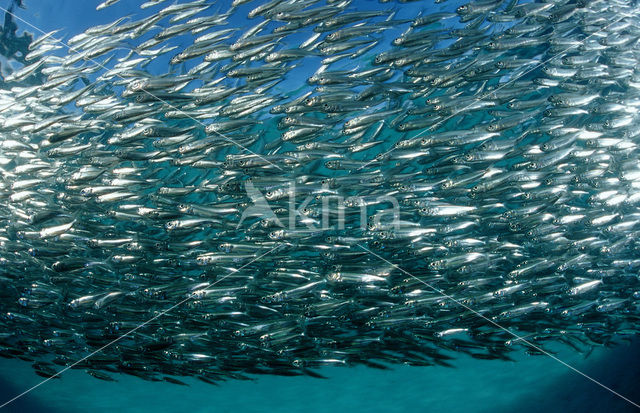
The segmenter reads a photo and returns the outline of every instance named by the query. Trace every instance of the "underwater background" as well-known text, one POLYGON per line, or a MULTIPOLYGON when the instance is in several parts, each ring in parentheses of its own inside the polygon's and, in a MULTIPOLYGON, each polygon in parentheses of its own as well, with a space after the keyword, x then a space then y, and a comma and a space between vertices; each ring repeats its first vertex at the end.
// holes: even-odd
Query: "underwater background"
MULTIPOLYGON (((105 382, 92 377, 80 370, 69 370, 59 379, 51 380, 3 409, 8 412, 62 411, 67 412, 143 412, 278 412, 467 412, 635 412, 636 408, 549 357, 513 354, 514 362, 477 360, 463 355, 452 361, 454 367, 432 366, 425 367, 397 366, 385 371, 362 367, 327 368, 317 371, 329 378, 260 376, 253 381, 227 381, 215 386, 193 379, 181 378, 189 387, 162 382, 150 382, 128 375, 116 375, 118 382, 105 382)), ((614 348, 597 348, 587 358, 565 348, 558 348, 557 357, 633 401, 640 400, 640 340, 627 344, 622 344, 614 348)), ((0 396, 5 401, 42 381, 27 362, 1 359, 0 396)))
MULTIPOLYGON (((377 370, 361 366, 350 368, 325 368, 317 371, 328 378, 260 376, 251 381, 230 380, 215 386, 184 377, 185 386, 161 382, 150 382, 126 375, 114 375, 118 382, 103 382, 86 374, 81 370, 66 371, 61 378, 51 380, 4 408, 6 412, 74 411, 144 411, 161 412, 178 411, 201 412, 399 412, 414 411, 437 412, 616 412, 637 411, 634 407, 563 365, 544 355, 531 356, 520 352, 513 352, 513 362, 497 360, 478 360, 459 354, 451 363, 453 367, 433 366, 423 367, 393 366, 388 370, 377 370)), ((15 8, 16 14, 45 32, 61 28, 61 36, 68 38, 92 26, 108 23, 131 12, 141 15, 137 1, 123 0, 105 10, 96 11, 97 0, 23 0, 25 9, 15 8)), ((635 339, 610 348, 596 348, 589 355, 579 354, 565 346, 551 346, 558 358, 634 401, 640 401, 640 340, 635 339)), ((0 402, 4 402, 42 381, 35 373, 28 362, 2 358, 0 362, 0 402)), ((278 87, 287 90, 301 86, 308 75, 301 66, 299 79, 294 72, 278 87)), ((374 10, 380 4, 376 1, 354 0, 351 5, 359 10, 374 10)), ((18 35, 25 31, 34 32, 19 21, 15 21, 18 35)), ((237 12, 229 23, 239 26, 249 23, 239 20, 237 12)), ((398 16, 413 6, 409 3, 401 6, 398 16)), ((1 0, 0 6, 7 8, 15 1, 1 0)), ((393 30, 389 30, 384 36, 393 36, 393 30)), ((12 63, 3 61, 3 66, 12 63)))

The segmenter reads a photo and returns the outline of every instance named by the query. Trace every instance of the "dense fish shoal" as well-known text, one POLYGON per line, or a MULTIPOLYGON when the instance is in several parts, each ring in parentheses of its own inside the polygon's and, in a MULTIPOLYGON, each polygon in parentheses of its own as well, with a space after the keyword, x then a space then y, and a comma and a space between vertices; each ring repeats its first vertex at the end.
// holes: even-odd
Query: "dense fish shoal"
MULTIPOLYGON (((209 382, 258 374, 315 375, 314 368, 331 365, 450 365, 450 350, 483 359, 508 359, 512 350, 544 355, 546 343, 561 342, 583 353, 637 334, 640 298, 638 245, 640 206, 639 133, 640 77, 637 71, 640 23, 635 1, 573 0, 534 2, 482 0, 469 3, 409 1, 371 3, 365 8, 352 1, 253 0, 172 2, 153 0, 117 20, 76 33, 52 32, 18 36, 15 28, 35 29, 13 15, 17 1, 6 13, 2 55, 19 62, 0 84, 0 355, 32 361, 38 374, 49 378, 68 365, 109 381, 113 372, 181 383, 174 376, 192 375, 209 382)), ((97 9, 115 8, 118 1, 106 0, 97 9)))

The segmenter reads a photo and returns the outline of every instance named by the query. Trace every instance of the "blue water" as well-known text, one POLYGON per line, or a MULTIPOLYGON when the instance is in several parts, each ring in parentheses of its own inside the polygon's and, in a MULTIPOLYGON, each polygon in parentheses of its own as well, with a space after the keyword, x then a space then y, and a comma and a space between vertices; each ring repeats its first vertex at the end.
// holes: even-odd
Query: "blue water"
MULTIPOLYGON (((329 378, 324 380, 307 377, 257 377, 252 381, 230 381, 214 386, 185 378, 188 387, 159 382, 147 382, 131 376, 116 376, 117 382, 100 381, 80 371, 68 371, 59 379, 51 380, 4 408, 9 412, 61 411, 123 412, 138 411, 163 412, 185 411, 194 412, 423 412, 614 412, 637 411, 633 406, 555 360, 546 356, 530 356, 514 353, 514 362, 477 360, 461 355, 453 363, 455 368, 398 366, 387 371, 375 370, 362 367, 324 369, 319 372, 329 378)), ((138 1, 123 1, 99 13, 95 10, 98 0, 25 0, 26 10, 16 10, 19 16, 45 32, 61 28, 60 36, 68 38, 92 26, 107 23, 135 11, 139 16, 145 14, 137 9, 138 1)), ((597 348, 587 358, 565 347, 557 347, 557 357, 596 380, 635 401, 640 402, 640 341, 611 348, 597 348)), ((34 373, 29 362, 1 359, 0 364, 0 404, 44 380, 34 373)), ((376 8, 377 1, 357 0, 351 5, 359 10, 376 8)), ((404 13, 414 16, 418 13, 409 2, 399 9, 399 18, 404 13)), ((300 79, 293 77, 279 86, 282 90, 292 90, 300 79)), ((433 6, 432 10, 455 9, 455 3, 433 6)), ((239 26, 250 24, 246 21, 232 19, 231 24, 239 26)), ((18 26, 31 32, 36 30, 18 21, 18 26)), ((8 8, 10 1, 4 0, 0 5, 8 8)))
MULTIPOLYGON (((456 368, 400 366, 388 371, 375 370, 362 367, 326 369, 319 371, 329 378, 325 380, 306 377, 258 377, 253 381, 231 381, 215 386, 187 379, 188 387, 159 382, 149 382, 130 376, 117 376, 118 382, 103 382, 80 371, 68 371, 59 379, 49 381, 7 407, 8 412, 62 411, 69 412, 111 412, 116 409, 121 412, 251 412, 373 412, 523 412, 627 412, 638 411, 633 406, 547 356, 515 355, 515 362, 477 360, 463 356, 453 363, 456 368)), ((565 348, 558 348, 557 357, 601 383, 635 401, 640 399, 640 341, 611 348, 598 348, 587 359, 565 348)), ((1 360, 0 395, 4 401, 41 382, 42 378, 34 374, 29 363, 13 360, 1 360)))

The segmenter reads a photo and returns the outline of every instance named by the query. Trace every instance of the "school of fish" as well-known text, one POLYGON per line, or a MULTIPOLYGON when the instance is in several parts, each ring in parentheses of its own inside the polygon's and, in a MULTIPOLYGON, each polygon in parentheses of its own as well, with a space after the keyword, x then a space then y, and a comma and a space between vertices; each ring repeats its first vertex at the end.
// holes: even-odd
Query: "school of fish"
MULTIPOLYGON (((0 92, 0 355, 31 361, 38 374, 49 378, 68 365, 106 381, 121 373, 182 384, 178 376, 192 376, 208 382, 266 374, 319 376, 318 367, 361 364, 382 369, 396 364, 449 365, 456 352, 484 359, 509 359, 513 350, 539 354, 550 343, 563 343, 583 352, 636 334, 640 328, 640 165, 638 158, 640 91, 640 8, 631 0, 479 0, 464 4, 447 1, 382 1, 363 11, 351 0, 236 0, 232 2, 148 0, 137 13, 74 35, 35 32, 21 66, 5 77, 0 92), (270 214, 243 214, 260 203, 270 214), (389 215, 391 200, 397 201, 398 210, 389 215), (251 24, 236 24, 239 15, 251 24)), ((119 3, 105 0, 98 11, 119 3)))

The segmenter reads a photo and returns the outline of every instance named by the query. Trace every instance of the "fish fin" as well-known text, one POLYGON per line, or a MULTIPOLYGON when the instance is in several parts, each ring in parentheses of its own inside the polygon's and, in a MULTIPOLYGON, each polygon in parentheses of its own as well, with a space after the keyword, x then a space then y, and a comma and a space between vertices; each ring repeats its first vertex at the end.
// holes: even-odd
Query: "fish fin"
POLYGON ((315 378, 326 379, 327 379, 327 377, 320 374, 309 369, 303 368, 302 371, 307 375, 315 378))

